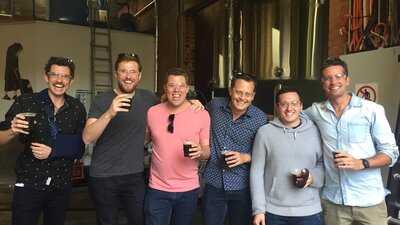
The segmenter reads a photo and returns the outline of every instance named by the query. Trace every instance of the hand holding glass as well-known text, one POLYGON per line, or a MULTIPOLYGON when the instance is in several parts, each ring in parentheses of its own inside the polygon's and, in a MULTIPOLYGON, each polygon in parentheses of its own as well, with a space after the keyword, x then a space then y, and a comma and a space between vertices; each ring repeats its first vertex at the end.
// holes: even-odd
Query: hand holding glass
POLYGON ((183 143, 183 147, 184 157, 191 157, 189 156, 190 152, 189 149, 192 148, 192 142, 188 141, 186 141, 183 143))
POLYGON ((29 132, 33 131, 35 123, 34 123, 36 115, 36 113, 30 112, 26 112, 24 113, 20 113, 25 117, 24 121, 25 119, 29 124, 28 123, 28 128, 24 128, 25 131, 29 132))
POLYGON ((299 169, 295 168, 297 169, 292 169, 291 172, 294 185, 298 188, 302 188, 306 185, 309 175, 309 171, 307 168, 299 169))

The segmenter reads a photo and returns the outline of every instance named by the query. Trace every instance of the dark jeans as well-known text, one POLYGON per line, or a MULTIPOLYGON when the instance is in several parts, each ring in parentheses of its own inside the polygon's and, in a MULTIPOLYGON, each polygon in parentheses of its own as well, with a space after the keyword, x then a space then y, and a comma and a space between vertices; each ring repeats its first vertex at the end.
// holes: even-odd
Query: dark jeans
POLYGON ((146 194, 145 203, 145 215, 146 225, 190 225, 193 223, 193 219, 196 212, 198 196, 198 188, 190 191, 182 192, 167 192, 159 190, 154 189, 149 187, 146 194))
POLYGON ((322 212, 312 215, 308 216, 296 217, 281 216, 273 214, 267 212, 266 215, 266 221, 268 225, 323 225, 323 216, 322 212))
POLYGON ((31 189, 23 187, 15 187, 14 191, 12 207, 12 225, 36 225, 41 214, 43 211, 43 225, 64 225, 64 223, 67 212, 71 194, 71 188, 66 189, 57 191, 38 191, 31 189))
POLYGON ((206 184, 204 191, 203 197, 202 208, 202 215, 203 225, 223 225, 226 215, 228 216, 229 224, 232 225, 245 225, 252 224, 251 199, 249 189, 245 189, 236 191, 226 191, 222 189, 217 188, 210 185, 206 184))
POLYGON ((89 187, 89 192, 94 203, 98 225, 114 225, 118 224, 119 211, 120 205, 123 208, 127 218, 128 225, 144 225, 143 204, 145 192, 145 188, 144 179, 142 173, 136 173, 138 174, 133 174, 121 176, 116 176, 103 178, 95 177, 89 177, 88 185, 89 187))

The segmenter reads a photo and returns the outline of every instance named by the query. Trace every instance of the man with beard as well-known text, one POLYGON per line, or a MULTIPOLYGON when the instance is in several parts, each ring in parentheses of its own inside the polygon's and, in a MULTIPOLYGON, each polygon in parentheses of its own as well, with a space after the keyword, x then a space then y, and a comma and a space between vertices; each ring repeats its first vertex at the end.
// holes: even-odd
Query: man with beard
POLYGON ((98 94, 94 99, 89 111, 88 118, 83 134, 83 138, 86 144, 96 143, 93 150, 88 186, 96 211, 98 225, 118 224, 118 213, 121 205, 124 210, 129 224, 143 225, 143 204, 145 189, 143 174, 144 143, 147 111, 150 107, 159 103, 158 97, 150 91, 137 88, 141 75, 142 67, 138 55, 122 53, 118 55, 115 65, 115 75, 118 82, 118 87, 110 91, 98 94))
POLYGON ((71 180, 73 161, 82 157, 85 147, 82 138, 82 132, 84 128, 86 119, 86 112, 83 104, 66 93, 74 79, 75 66, 72 60, 61 57, 51 57, 45 66, 45 72, 44 79, 49 87, 38 93, 31 93, 17 97, 15 101, 6 114, 5 121, 0 123, 0 144, 6 144, 17 136, 24 147, 17 160, 15 169, 16 177, 12 207, 12 225, 37 224, 41 213, 43 213, 43 225, 64 225, 72 189, 71 180), (31 116, 35 115, 33 125, 27 121, 28 111, 31 116))

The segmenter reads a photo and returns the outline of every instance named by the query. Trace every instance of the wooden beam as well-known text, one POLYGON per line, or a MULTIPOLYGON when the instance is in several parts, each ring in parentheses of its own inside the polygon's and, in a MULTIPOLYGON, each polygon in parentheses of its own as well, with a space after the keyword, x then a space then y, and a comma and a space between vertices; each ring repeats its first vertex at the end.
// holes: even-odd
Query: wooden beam
POLYGON ((208 6, 218 1, 219 0, 188 0, 183 2, 183 10, 184 14, 194 14, 208 6))

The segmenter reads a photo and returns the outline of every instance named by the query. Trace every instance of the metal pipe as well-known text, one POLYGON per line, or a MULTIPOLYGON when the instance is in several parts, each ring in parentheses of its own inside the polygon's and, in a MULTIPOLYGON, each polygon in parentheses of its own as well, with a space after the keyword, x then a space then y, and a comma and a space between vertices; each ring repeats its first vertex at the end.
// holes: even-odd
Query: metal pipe
POLYGON ((142 14, 150 8, 152 4, 155 4, 155 0, 154 0, 148 4, 140 10, 135 14, 133 15, 136 17, 140 16, 142 14))
POLYGON ((400 180, 400 174, 399 173, 395 173, 393 176, 395 180, 400 180))
POLYGON ((308 32, 307 45, 309 46, 307 49, 307 59, 306 68, 306 78, 317 79, 317 67, 316 63, 321 56, 318 52, 318 48, 321 47, 318 30, 320 29, 320 23, 319 19, 321 12, 321 5, 324 3, 319 0, 310 0, 309 3, 308 27, 307 32, 308 32))
POLYGON ((292 0, 282 0, 280 1, 279 2, 279 6, 280 10, 279 15, 280 19, 279 20, 279 24, 280 36, 279 34, 280 42, 280 55, 279 64, 282 69, 283 69, 283 73, 280 79, 290 79, 291 71, 290 64, 291 42, 291 6, 292 0))
MULTIPOLYGON (((347 46, 348 46, 347 48, 348 50, 346 51, 351 52, 351 49, 349 48, 351 40, 351 21, 349 18, 348 23, 348 31, 347 46)), ((352 15, 352 1, 350 0, 349 3, 349 15, 352 15)))
POLYGON ((228 55, 228 59, 227 61, 228 65, 227 65, 229 73, 228 81, 232 79, 233 75, 234 63, 234 44, 233 40, 234 36, 234 9, 233 5, 234 3, 233 1, 235 0, 229 0, 228 5, 229 3, 228 10, 228 55))
POLYGON ((158 11, 158 4, 156 0, 152 1, 154 2, 155 20, 155 26, 156 24, 155 31, 155 68, 155 74, 154 81, 155 85, 154 88, 154 92, 157 92, 158 90, 158 69, 158 44, 159 28, 158 11))

